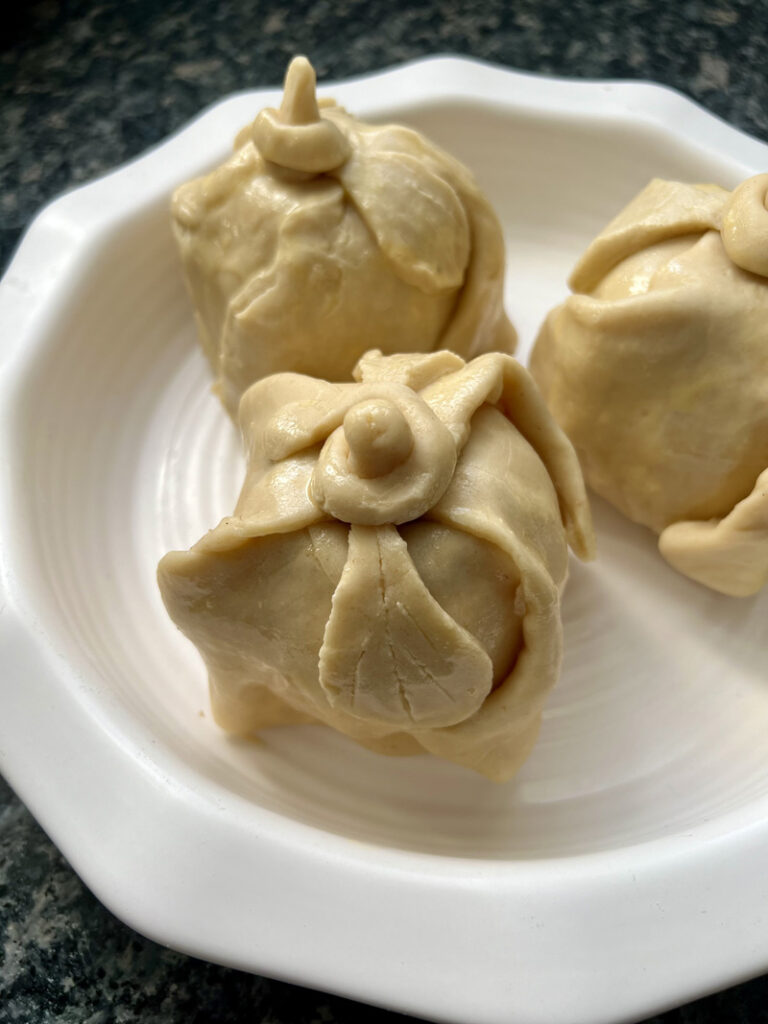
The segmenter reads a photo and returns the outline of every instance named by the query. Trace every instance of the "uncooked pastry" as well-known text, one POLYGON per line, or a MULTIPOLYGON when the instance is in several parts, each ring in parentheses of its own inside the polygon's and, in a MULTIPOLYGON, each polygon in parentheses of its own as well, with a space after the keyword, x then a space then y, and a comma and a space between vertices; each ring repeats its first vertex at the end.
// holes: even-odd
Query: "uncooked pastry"
POLYGON ((533 352, 531 368, 551 410, 576 447, 589 485, 631 519, 658 532, 660 553, 680 572, 726 595, 745 596, 756 593, 768 579, 768 173, 745 180, 733 193, 714 185, 692 185, 655 179, 594 240, 571 274, 572 296, 547 316, 533 352))
POLYGON ((307 59, 298 56, 289 66, 281 109, 265 109, 237 136, 234 155, 210 174, 181 186, 173 196, 172 219, 202 344, 216 378, 216 390, 234 419, 240 397, 251 383, 274 372, 293 371, 333 380, 348 380, 355 363, 366 350, 375 346, 386 353, 450 349, 468 358, 490 350, 513 352, 517 338, 503 310, 505 244, 498 220, 467 168, 416 132, 398 125, 369 126, 328 101, 317 104, 314 71, 307 59))
POLYGON ((560 595, 567 576, 568 542, 582 558, 592 555, 591 518, 574 449, 553 421, 528 373, 510 355, 485 354, 467 364, 454 353, 385 356, 367 352, 355 370, 356 383, 336 384, 287 372, 255 383, 243 397, 239 415, 249 466, 236 510, 188 551, 167 553, 158 567, 159 585, 170 616, 199 649, 208 667, 214 716, 225 729, 245 735, 275 724, 300 721, 324 722, 372 749, 393 755, 428 751, 500 780, 512 776, 536 739, 543 703, 558 674, 561 656, 560 595))

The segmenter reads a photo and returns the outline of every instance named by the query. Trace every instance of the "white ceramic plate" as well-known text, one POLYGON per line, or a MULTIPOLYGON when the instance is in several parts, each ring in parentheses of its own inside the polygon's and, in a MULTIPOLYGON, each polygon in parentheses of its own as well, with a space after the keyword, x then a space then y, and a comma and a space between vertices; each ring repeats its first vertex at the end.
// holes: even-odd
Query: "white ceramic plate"
MULTIPOLYGON (((599 1024, 633 1019, 768 969, 768 593, 749 601, 719 597, 676 575, 658 558, 653 537, 596 501, 600 561, 574 567, 564 606, 567 655, 535 752, 516 781, 501 787, 435 759, 385 760, 317 726, 274 730, 254 745, 227 739, 209 720, 203 664, 164 614, 154 581, 155 563, 167 548, 187 546, 232 507, 241 468, 235 432, 210 393, 169 230, 167 203, 172 187, 223 158, 237 129, 277 93, 234 95, 139 161, 54 202, 34 221, 1 286, 1 590, 0 764, 10 781, 92 890, 123 920, 147 935, 189 953, 440 1020, 479 1024, 599 1024)), ((768 165, 768 148, 725 125, 673 92, 645 84, 575 83, 525 76, 463 60, 436 58, 331 89, 341 102, 364 117, 406 119, 473 166, 504 222, 509 248, 508 305, 527 351, 544 312, 564 293, 566 272, 591 236, 653 175, 731 185, 768 165)))

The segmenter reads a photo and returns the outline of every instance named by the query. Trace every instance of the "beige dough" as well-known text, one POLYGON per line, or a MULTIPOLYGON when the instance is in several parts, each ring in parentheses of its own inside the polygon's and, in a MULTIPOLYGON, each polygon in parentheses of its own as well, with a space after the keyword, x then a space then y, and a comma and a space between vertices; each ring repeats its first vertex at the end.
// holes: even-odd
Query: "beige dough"
POLYGON ((572 296, 547 316, 531 358, 531 369, 553 414, 576 446, 588 484, 631 519, 658 532, 660 553, 679 571, 716 590, 738 597, 756 593, 768 579, 768 302, 768 173, 750 178, 732 193, 718 187, 654 180, 594 240, 571 274, 572 296))
POLYGON ((358 362, 354 383, 332 383, 288 372, 254 383, 240 402, 240 421, 249 465, 236 510, 188 551, 167 553, 157 570, 160 589, 170 616, 201 652, 209 672, 214 713, 223 728, 245 735, 281 722, 314 721, 330 725, 368 747, 393 755, 429 751, 501 781, 513 775, 534 744, 544 701, 559 672, 561 653, 560 595, 568 572, 568 543, 585 559, 593 554, 592 528, 584 486, 574 450, 552 419, 526 371, 510 355, 485 354, 468 363, 452 353, 385 356, 373 350, 358 362))
POLYGON ((179 187, 172 201, 172 220, 201 341, 216 378, 216 390, 234 419, 241 395, 253 381, 279 371, 293 371, 332 380, 348 380, 359 357, 373 346, 386 353, 450 349, 467 358, 489 350, 513 352, 517 338, 503 310, 504 241, 498 220, 467 169, 417 132, 397 125, 367 126, 330 102, 317 106, 314 71, 306 58, 298 57, 289 65, 281 110, 265 109, 238 136, 234 155, 212 173, 179 187))

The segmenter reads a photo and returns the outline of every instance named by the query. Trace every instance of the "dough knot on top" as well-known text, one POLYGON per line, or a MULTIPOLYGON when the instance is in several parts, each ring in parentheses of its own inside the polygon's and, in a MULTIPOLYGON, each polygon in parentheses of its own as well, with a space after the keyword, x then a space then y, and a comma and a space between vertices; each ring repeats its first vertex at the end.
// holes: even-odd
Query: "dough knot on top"
POLYGON ((313 67, 305 57, 300 56, 293 59, 287 71, 282 102, 279 110, 265 108, 258 115, 251 128, 252 141, 265 159, 271 163, 288 170, 314 174, 329 172, 337 168, 347 160, 351 152, 351 148, 345 136, 333 122, 321 116, 316 97, 316 76, 313 67))
POLYGON ((721 232, 725 248, 732 261, 746 271, 768 278, 768 173, 755 176, 746 180, 733 192, 725 207, 721 232))

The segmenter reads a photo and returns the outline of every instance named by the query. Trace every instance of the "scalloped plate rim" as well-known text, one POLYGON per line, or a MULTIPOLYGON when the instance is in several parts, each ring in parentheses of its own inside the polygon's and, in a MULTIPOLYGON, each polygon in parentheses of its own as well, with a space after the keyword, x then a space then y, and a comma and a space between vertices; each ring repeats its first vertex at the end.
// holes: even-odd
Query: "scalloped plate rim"
MULTIPOLYGON (((78 678, 37 621, 13 570, 13 520, 6 499, 14 438, 0 430, 0 641, 7 665, 1 681, 0 768, 90 888, 120 919, 152 938, 190 954, 439 1020, 529 1024, 620 1024, 743 979, 768 969, 768 915, 744 926, 760 880, 768 900, 764 866, 768 840, 768 800, 718 820, 720 827, 613 851, 510 865, 380 849, 293 822, 201 781, 166 753, 152 748, 149 736, 78 678), (581 968, 615 974, 621 984, 573 977, 569 990, 551 984, 559 962, 574 951, 572 929, 587 920, 593 934, 578 934, 581 968), (665 972, 663 949, 646 970, 629 970, 628 960, 644 938, 664 932, 664 946, 697 950, 665 972), (341 963, 334 944, 365 929, 371 884, 379 893, 377 927, 365 943, 347 943, 341 963), (256 896, 272 914, 268 933, 242 940, 256 896), (314 908, 311 928, 299 907, 280 902, 281 887, 298 889, 314 908), (422 940, 431 939, 454 967, 445 977, 425 952, 422 940), (129 821, 117 820, 113 794, 132 799, 137 809, 129 821), (650 906, 681 903, 642 931, 650 906), (459 921, 468 929, 446 948, 445 932, 459 921), (247 906, 232 912, 245 880, 252 885, 247 906), (718 916, 719 927, 702 935, 701 913, 718 916), (497 958, 504 941, 515 948, 512 967, 497 958), (228 878, 216 874, 217 853, 228 862, 228 878), (38 743, 24 742, 33 716, 38 743), (395 965, 390 954, 394 937, 402 945, 395 965), (471 975, 458 969, 469 960, 471 975)), ((275 89, 238 92, 214 104, 170 138, 124 166, 51 202, 25 233, 0 285, 0 321, 5 331, 0 359, 0 423, 8 425, 15 391, 73 280, 83 271, 77 260, 102 237, 149 202, 165 198, 173 184, 211 162, 210 131, 215 126, 213 149, 229 140, 245 109, 276 100, 275 89)), ((650 124, 706 152, 727 142, 730 156, 749 170, 768 161, 768 147, 718 119, 675 90, 647 82, 592 82, 521 73, 465 58, 439 56, 322 87, 344 100, 365 82, 364 114, 460 99, 505 110, 650 124)))

